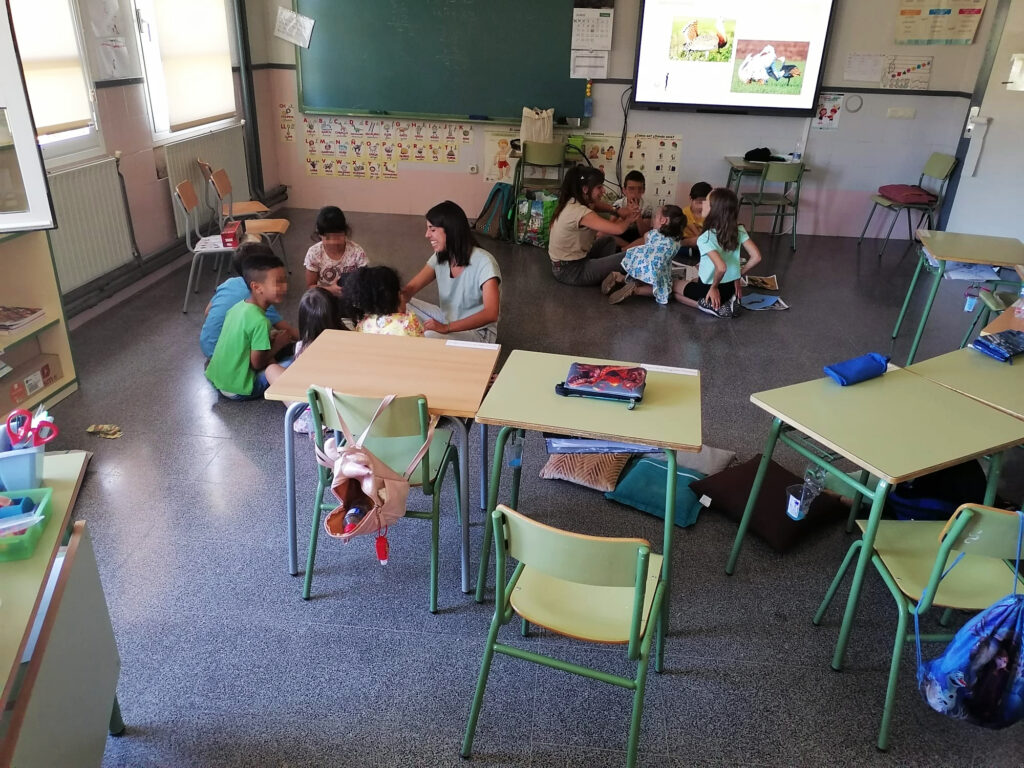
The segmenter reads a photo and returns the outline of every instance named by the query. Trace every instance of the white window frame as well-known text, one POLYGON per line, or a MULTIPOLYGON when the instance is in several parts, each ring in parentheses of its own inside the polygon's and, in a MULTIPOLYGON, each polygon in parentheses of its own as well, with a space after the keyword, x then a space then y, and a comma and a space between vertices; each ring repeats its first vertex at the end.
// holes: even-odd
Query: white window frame
POLYGON ((75 164, 106 154, 105 146, 96 103, 96 92, 84 46, 81 21, 76 0, 65 0, 75 36, 79 59, 89 100, 92 119, 91 126, 58 133, 37 136, 37 141, 46 169, 52 169, 75 164))
MULTIPOLYGON (((166 107, 162 110, 156 100, 163 100, 162 66, 156 37, 151 39, 148 29, 149 22, 145 19, 145 10, 139 7, 139 0, 131 0, 131 5, 135 18, 135 30, 137 38, 140 62, 143 72, 146 91, 146 106, 149 118, 149 125, 155 146, 200 136, 211 132, 243 123, 238 107, 236 94, 235 112, 232 116, 214 120, 175 131, 157 124, 161 117, 158 113, 162 111, 166 114, 166 107), (153 73, 153 61, 158 62, 159 73, 153 73), (151 88, 151 78, 160 86, 156 89, 151 88)), ((233 7, 229 0, 223 0, 225 13, 233 83, 237 64, 235 24, 233 7)))

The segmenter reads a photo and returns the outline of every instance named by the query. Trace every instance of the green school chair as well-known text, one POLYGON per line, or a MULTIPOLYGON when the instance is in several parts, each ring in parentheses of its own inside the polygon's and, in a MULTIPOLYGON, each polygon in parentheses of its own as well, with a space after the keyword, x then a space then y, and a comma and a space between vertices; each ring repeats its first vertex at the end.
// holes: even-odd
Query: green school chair
MULTIPOLYGON (((1016 558, 1019 527, 1017 512, 973 504, 961 505, 948 522, 881 520, 873 546, 872 562, 895 600, 898 612, 897 625, 877 747, 886 751, 904 643, 916 639, 907 635, 907 624, 917 608, 922 615, 933 606, 954 610, 980 612, 1008 594, 1013 580, 1012 566, 1008 570, 1006 561, 1016 558), (960 562, 944 576, 954 550, 965 554, 960 562)), ((859 540, 853 543, 814 618, 815 626, 820 623, 851 563, 855 560, 863 541, 859 540)), ((949 641, 953 633, 920 634, 923 642, 949 641)), ((863 533, 867 521, 860 519, 857 523, 863 533)))
POLYGON ((633 690, 633 706, 627 748, 627 768, 635 767, 650 648, 660 616, 665 586, 661 579, 662 556, 650 553, 650 544, 643 539, 607 538, 570 533, 537 522, 501 504, 492 513, 496 558, 496 584, 502 584, 506 573, 506 556, 518 561, 510 579, 499 594, 484 651, 481 668, 461 751, 462 758, 469 758, 494 652, 633 690), (627 645, 628 659, 637 662, 636 678, 622 677, 497 642, 499 628, 510 621, 515 613, 521 617, 524 636, 530 622, 567 637, 594 643, 627 645))
MULTIPOLYGON (((396 472, 403 473, 425 440, 428 433, 430 418, 426 399, 420 396, 397 397, 374 423, 373 429, 363 445, 396 472)), ((436 430, 429 449, 410 478, 410 486, 420 486, 424 494, 432 497, 431 511, 406 511, 406 517, 430 520, 432 528, 430 560, 429 611, 436 614, 438 572, 440 496, 446 470, 450 465, 454 477, 456 509, 460 509, 459 470, 456 447, 451 444, 451 433, 445 430, 436 430)), ((302 597, 307 601, 310 597, 316 551, 322 514, 337 507, 336 499, 323 500, 324 493, 331 487, 332 470, 318 464, 318 478, 302 597)), ((380 403, 380 398, 355 397, 334 392, 334 404, 354 435, 361 433, 366 427, 380 403)), ((334 409, 325 405, 329 396, 325 387, 313 386, 307 392, 317 448, 322 451, 324 446, 324 427, 337 431, 341 429, 334 409)))
POLYGON ((750 232, 753 233, 756 218, 760 216, 774 216, 772 234, 780 232, 785 218, 792 218, 792 250, 796 251, 796 229, 801 181, 804 170, 804 164, 795 162, 769 162, 764 164, 757 192, 745 193, 740 198, 740 210, 745 205, 751 206, 751 217, 750 232), (783 184, 782 192, 765 192, 765 184, 783 184), (769 209, 764 214, 758 211, 763 208, 769 209))
POLYGON ((936 152, 930 156, 920 176, 917 186, 932 192, 936 196, 933 201, 926 203, 902 203, 891 199, 879 193, 871 195, 873 205, 858 241, 858 246, 862 241, 875 211, 879 206, 895 212, 878 255, 882 257, 892 231, 901 211, 907 211, 909 241, 915 241, 914 230, 911 220, 911 211, 921 211, 917 229, 927 217, 929 230, 934 226, 933 214, 940 208, 946 185, 956 165, 957 160, 954 156, 936 152), (932 180, 930 191, 924 187, 926 177, 932 180))

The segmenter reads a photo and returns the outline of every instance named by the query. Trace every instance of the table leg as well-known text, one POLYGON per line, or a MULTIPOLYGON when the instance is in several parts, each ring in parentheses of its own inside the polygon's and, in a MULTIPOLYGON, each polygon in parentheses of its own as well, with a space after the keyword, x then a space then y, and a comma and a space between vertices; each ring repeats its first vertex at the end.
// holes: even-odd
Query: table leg
POLYGON ((945 268, 946 262, 942 260, 938 260, 938 270, 934 277, 933 283, 928 295, 925 307, 922 314, 921 319, 910 350, 906 364, 908 366, 913 363, 928 318, 936 296, 940 286, 945 268))
POLYGON ((772 423, 759 466, 752 485, 748 499, 725 570, 727 575, 732 575, 749 525, 758 496, 780 433, 782 421, 778 418, 774 418, 772 423))
POLYGON ((459 418, 444 416, 441 418, 451 425, 458 441, 460 480, 459 498, 460 502, 459 514, 461 525, 461 586, 463 593, 471 592, 469 576, 470 572, 469 552, 470 548, 469 523, 469 426, 467 422, 459 418))
POLYGON ((116 693, 115 693, 108 729, 110 735, 116 737, 124 736, 125 730, 125 724, 123 720, 119 702, 116 693))
POLYGON ((490 513, 497 507, 497 499, 506 442, 514 431, 512 427, 503 426, 499 432, 496 441, 488 490, 487 512, 485 519, 475 599, 479 603, 483 602, 487 579, 487 571, 489 567, 490 547, 492 532, 492 523, 490 513))
POLYGON ((922 252, 919 256, 918 262, 895 325, 891 335, 893 341, 897 338, 919 278, 921 272, 926 261, 924 254, 922 252))
POLYGON ((296 508, 294 439, 295 434, 293 426, 303 408, 308 405, 302 401, 289 404, 286 410, 284 420, 286 505, 289 570, 290 575, 298 576, 297 553, 296 508))
POLYGON ((1002 452, 991 455, 985 494, 983 504, 987 506, 992 506, 994 502, 1002 467, 1004 455, 1002 452))
POLYGON ((851 585, 846 608, 831 666, 836 671, 841 670, 847 644, 856 612, 860 591, 865 573, 873 554, 873 543, 880 520, 883 507, 890 488, 889 483, 883 479, 879 479, 872 497, 872 504, 864 534, 857 564, 851 585))
POLYGON ((480 471, 480 505, 481 511, 485 516, 489 514, 486 506, 487 502, 488 485, 487 468, 488 444, 488 429, 486 424, 479 423, 479 434, 481 446, 480 471))
POLYGON ((669 629, 669 612, 671 585, 672 557, 672 542, 674 531, 674 523, 677 476, 676 450, 665 448, 664 452, 666 459, 666 479, 663 545, 662 580, 664 587, 662 606, 658 621, 656 641, 655 669, 659 673, 663 671, 665 638, 669 629))

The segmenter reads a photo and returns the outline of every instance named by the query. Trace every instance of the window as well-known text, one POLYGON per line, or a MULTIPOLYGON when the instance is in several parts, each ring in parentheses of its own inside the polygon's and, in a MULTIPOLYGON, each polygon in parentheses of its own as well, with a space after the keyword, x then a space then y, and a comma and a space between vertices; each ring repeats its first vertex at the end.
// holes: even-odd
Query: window
POLYGON ((136 0, 142 55, 145 67, 154 131, 158 138, 186 129, 234 117, 236 113, 234 85, 229 46, 229 37, 225 4, 216 0, 136 0))
POLYGON ((10 5, 14 29, 39 143, 47 159, 96 149, 100 146, 91 82, 84 62, 79 34, 79 24, 69 0, 11 0, 10 5))

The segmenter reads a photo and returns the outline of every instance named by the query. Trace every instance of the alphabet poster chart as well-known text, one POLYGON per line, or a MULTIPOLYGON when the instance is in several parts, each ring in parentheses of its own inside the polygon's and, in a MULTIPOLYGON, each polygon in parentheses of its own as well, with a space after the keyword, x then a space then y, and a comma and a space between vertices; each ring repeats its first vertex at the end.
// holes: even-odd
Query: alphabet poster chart
MULTIPOLYGON (((622 169, 623 175, 634 169, 643 173, 646 180, 645 195, 655 200, 668 202, 676 198, 681 140, 679 136, 657 134, 629 133, 622 149, 622 169)), ((621 138, 620 134, 585 132, 584 137, 584 154, 591 165, 603 171, 610 187, 617 187, 621 184, 616 171, 621 138)))
MULTIPOLYGON (((398 178, 398 163, 411 162, 439 165, 458 164, 460 145, 472 143, 472 126, 465 124, 400 120, 383 120, 370 118, 303 115, 297 131, 304 156, 307 176, 319 177, 358 178, 373 180, 393 180, 398 178)), ((282 132, 287 130, 282 122, 282 132)))
POLYGON ((887 89, 910 90, 927 90, 929 86, 933 57, 927 56, 898 56, 888 56, 882 74, 880 88, 887 89))
POLYGON ((987 0, 899 0, 895 43, 920 45, 939 44, 967 45, 972 44, 987 0))
POLYGON ((289 143, 294 143, 296 140, 296 135, 295 120, 296 108, 294 103, 278 103, 279 125, 279 135, 282 142, 289 143))

